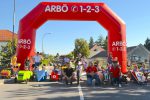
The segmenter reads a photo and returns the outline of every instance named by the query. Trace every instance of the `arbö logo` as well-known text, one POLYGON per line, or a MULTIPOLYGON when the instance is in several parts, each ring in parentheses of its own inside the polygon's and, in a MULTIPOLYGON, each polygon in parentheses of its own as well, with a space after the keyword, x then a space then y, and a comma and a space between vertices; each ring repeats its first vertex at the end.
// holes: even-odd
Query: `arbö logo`
POLYGON ((116 42, 112 42, 112 46, 126 46, 126 42, 120 41, 114 41, 116 42))
POLYGON ((122 41, 116 41, 112 42, 112 51, 126 51, 126 42, 122 41))
POLYGON ((29 39, 19 39, 18 42, 18 48, 27 49, 29 49, 27 50, 31 49, 31 40, 29 39))
POLYGON ((65 3, 64 5, 60 6, 62 5, 50 5, 52 6, 48 5, 46 6, 45 11, 46 12, 68 12, 68 7, 65 3))
POLYGON ((20 44, 31 44, 31 40, 29 39, 19 39, 18 42, 20 44))

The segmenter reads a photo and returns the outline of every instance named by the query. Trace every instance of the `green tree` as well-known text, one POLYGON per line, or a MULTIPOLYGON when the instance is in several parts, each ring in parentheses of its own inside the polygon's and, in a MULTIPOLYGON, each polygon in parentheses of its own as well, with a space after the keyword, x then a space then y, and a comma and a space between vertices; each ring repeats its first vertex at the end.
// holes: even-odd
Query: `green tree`
POLYGON ((59 53, 57 53, 55 57, 55 60, 58 61, 60 56, 59 57, 59 53))
POLYGON ((108 49, 108 38, 107 35, 105 39, 102 47, 106 50, 108 49))
POLYGON ((86 40, 85 40, 81 38, 80 39, 76 39, 75 42, 74 56, 77 57, 78 57, 79 53, 80 54, 85 57, 88 57, 90 54, 89 46, 86 40))
POLYGON ((73 59, 74 57, 74 52, 70 52, 70 53, 66 55, 69 59, 73 59))
POLYGON ((1 61, 1 65, 4 66, 8 66, 9 65, 11 61, 11 57, 15 54, 16 50, 17 40, 16 38, 13 43, 15 44, 12 44, 12 41, 8 41, 6 45, 7 46, 2 46, 2 51, 0 51, 1 61))
POLYGON ((92 48, 94 44, 94 40, 92 36, 91 38, 90 36, 89 45, 90 50, 92 48))
POLYGON ((54 56, 53 55, 50 55, 48 56, 49 62, 54 62, 54 56))
POLYGON ((104 38, 101 34, 98 38, 98 39, 95 43, 100 46, 103 46, 104 42, 104 38))
POLYGON ((148 37, 145 41, 144 47, 145 46, 150 52, 150 39, 148 37))

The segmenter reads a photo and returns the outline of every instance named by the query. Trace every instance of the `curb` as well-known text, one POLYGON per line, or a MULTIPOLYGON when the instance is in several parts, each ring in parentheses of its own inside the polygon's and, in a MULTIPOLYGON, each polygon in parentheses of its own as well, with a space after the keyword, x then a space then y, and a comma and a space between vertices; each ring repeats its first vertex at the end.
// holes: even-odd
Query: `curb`
POLYGON ((14 79, 10 78, 12 79, 0 79, 0 85, 6 84, 9 83, 14 83, 14 79))
POLYGON ((0 79, 0 85, 3 85, 4 83, 4 79, 0 79))

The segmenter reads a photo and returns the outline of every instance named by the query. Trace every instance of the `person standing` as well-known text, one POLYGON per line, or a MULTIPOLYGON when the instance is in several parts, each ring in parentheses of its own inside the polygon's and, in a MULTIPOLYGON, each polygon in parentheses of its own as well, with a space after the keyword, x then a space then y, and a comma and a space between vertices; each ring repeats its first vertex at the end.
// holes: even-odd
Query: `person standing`
POLYGON ((112 66, 110 70, 111 75, 112 79, 111 82, 112 80, 112 86, 115 82, 116 83, 120 86, 118 87, 122 87, 121 84, 121 70, 117 59, 114 59, 113 62, 112 66))
POLYGON ((30 60, 28 56, 27 59, 25 61, 24 66, 25 64, 25 69, 27 70, 31 70, 29 69, 30 67, 30 60))
POLYGON ((41 56, 38 51, 34 57, 33 57, 35 65, 35 67, 39 67, 39 66, 41 62, 41 56))
POLYGON ((70 59, 67 57, 65 57, 64 60, 65 64, 70 62, 70 59))
POLYGON ((113 63, 112 62, 113 56, 112 58, 112 53, 110 52, 108 56, 107 61, 109 65, 113 63))

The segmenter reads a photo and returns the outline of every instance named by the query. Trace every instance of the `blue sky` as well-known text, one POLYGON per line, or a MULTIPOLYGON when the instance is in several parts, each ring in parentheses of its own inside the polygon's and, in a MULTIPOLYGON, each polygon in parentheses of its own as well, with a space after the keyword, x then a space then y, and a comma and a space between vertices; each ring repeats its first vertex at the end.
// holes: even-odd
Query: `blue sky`
MULTIPOLYGON (((15 33, 16 31, 17 33, 18 29, 19 20, 23 17, 35 7, 39 2, 44 1, 68 1, 77 2, 75 1, 82 2, 103 2, 107 4, 119 17, 125 21, 127 29, 127 46, 130 46, 137 45, 140 43, 144 44, 144 42, 148 36, 150 39, 150 8, 149 3, 150 5, 150 0, 16 0, 16 16, 15 33)), ((36 50, 41 52, 42 50, 42 40, 43 34, 48 33, 53 33, 51 34, 47 34, 44 39, 44 52, 52 54, 56 54, 57 52, 61 54, 65 54, 70 52, 74 47, 74 40, 77 38, 83 38, 87 40, 89 40, 90 36, 91 36, 96 40, 101 33, 104 37, 107 35, 107 31, 96 22, 82 21, 47 21, 46 23, 42 25, 38 30, 37 28, 36 45, 36 50)), ((13 15, 12 17, 13 11, 13 0, 0 0, 0 29, 7 29, 11 31, 12 31, 12 21, 13 15)))

